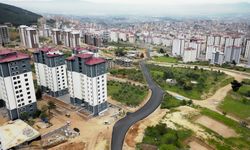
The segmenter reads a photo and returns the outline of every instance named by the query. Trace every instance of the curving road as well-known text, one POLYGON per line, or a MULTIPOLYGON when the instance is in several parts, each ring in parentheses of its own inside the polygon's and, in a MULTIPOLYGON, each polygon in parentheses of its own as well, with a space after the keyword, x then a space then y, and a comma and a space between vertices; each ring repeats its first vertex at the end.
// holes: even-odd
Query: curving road
POLYGON ((128 115, 117 122, 116 123, 113 128, 111 146, 111 150, 122 150, 123 144, 124 139, 127 132, 130 127, 137 122, 145 118, 153 112, 161 103, 164 93, 164 92, 153 80, 144 62, 142 62, 140 63, 141 69, 150 89, 152 90, 152 94, 148 102, 140 109, 133 113, 128 114, 128 115))

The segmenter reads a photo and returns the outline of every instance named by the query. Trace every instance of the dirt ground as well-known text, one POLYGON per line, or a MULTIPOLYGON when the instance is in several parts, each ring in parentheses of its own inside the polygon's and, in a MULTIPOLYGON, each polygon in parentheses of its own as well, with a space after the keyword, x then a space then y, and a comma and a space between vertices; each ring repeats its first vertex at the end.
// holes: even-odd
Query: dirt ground
POLYGON ((207 150, 209 149, 205 147, 199 143, 195 141, 193 141, 189 143, 189 145, 191 150, 207 150))
POLYGON ((49 149, 52 150, 85 150, 86 148, 86 143, 80 142, 70 142, 72 143, 68 143, 62 144, 58 146, 51 148, 49 149))
POLYGON ((136 146, 136 143, 138 143, 142 141, 144 133, 144 130, 149 126, 153 126, 159 123, 160 119, 161 120, 168 110, 163 110, 159 108, 157 109, 150 115, 145 119, 141 121, 140 121, 131 127, 126 135, 123 147, 124 150, 134 150, 136 146))
POLYGON ((236 132, 232 129, 225 125, 221 123, 206 116, 201 116, 197 118, 195 122, 196 122, 212 130, 225 138, 233 137, 237 136, 236 132))
MULTIPOLYGON (((69 149, 66 147, 70 147, 70 149, 76 150, 80 149, 93 150, 104 150, 109 148, 112 131, 112 128, 114 124, 121 116, 114 117, 114 114, 119 114, 119 107, 111 106, 102 116, 87 118, 85 118, 76 111, 71 105, 65 104, 61 102, 54 101, 57 107, 57 109, 64 110, 63 113, 59 113, 54 110, 52 111, 53 115, 52 119, 49 121, 54 125, 48 128, 42 129, 37 130, 42 134, 45 134, 64 125, 68 122, 70 122, 70 126, 73 130, 73 128, 78 128, 80 131, 80 135, 72 139, 69 139, 66 143, 62 144, 59 145, 53 148, 53 150, 69 149), (65 116, 65 112, 69 113, 70 117, 69 118, 65 116), (106 125, 105 122, 109 122, 106 125)), ((38 107, 40 107, 48 102, 48 100, 53 100, 53 99, 45 97, 44 100, 38 102, 38 107)))

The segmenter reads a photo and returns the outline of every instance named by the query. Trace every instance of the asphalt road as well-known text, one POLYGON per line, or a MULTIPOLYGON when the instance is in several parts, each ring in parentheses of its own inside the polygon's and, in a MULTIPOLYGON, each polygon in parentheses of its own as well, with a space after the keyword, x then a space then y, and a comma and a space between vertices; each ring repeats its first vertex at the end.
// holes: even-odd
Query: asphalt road
POLYGON ((111 146, 111 150, 122 150, 123 144, 124 139, 127 132, 130 127, 137 122, 145 118, 153 112, 161 103, 164 93, 164 92, 153 80, 147 68, 143 62, 140 63, 141 69, 150 89, 152 90, 152 94, 148 102, 140 109, 133 113, 130 113, 126 116, 117 122, 116 123, 113 128, 111 146))

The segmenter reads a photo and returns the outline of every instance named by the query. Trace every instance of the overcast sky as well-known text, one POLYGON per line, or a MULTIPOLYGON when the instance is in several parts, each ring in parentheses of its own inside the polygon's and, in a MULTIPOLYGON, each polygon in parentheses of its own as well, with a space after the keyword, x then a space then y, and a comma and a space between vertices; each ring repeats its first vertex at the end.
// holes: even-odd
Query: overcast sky
POLYGON ((250 13, 250 0, 0 0, 1 2, 17 6, 39 13, 56 13, 80 15, 202 15, 228 13, 250 13))

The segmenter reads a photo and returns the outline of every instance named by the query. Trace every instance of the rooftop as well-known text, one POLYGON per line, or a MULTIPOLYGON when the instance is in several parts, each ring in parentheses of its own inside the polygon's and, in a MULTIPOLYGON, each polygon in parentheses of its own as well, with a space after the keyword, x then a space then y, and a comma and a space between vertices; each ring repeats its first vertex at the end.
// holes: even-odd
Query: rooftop
POLYGON ((0 63, 3 63, 15 61, 19 60, 26 59, 30 58, 29 55, 14 51, 8 50, 2 50, 4 51, 0 51, 0 56, 2 56, 0 59, 0 63))
POLYGON ((93 57, 89 59, 84 63, 88 65, 93 65, 100 64, 106 62, 105 60, 106 59, 93 57))
POLYGON ((40 136, 39 132, 34 129, 22 120, 19 119, 4 125, 0 127, 0 136, 2 147, 2 149, 9 149, 13 147, 15 147, 25 142, 33 140, 40 136))
POLYGON ((85 53, 80 53, 82 54, 77 54, 76 57, 79 57, 83 59, 89 58, 93 56, 93 54, 85 53))

